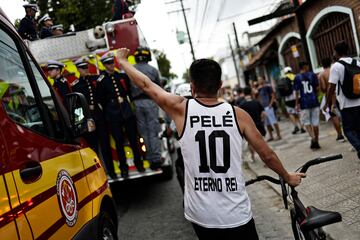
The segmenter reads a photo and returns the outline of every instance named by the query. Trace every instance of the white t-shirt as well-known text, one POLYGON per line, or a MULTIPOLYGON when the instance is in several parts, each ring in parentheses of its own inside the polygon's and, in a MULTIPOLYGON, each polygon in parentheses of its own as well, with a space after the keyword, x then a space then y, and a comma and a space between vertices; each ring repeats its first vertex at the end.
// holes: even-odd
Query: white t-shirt
POLYGON ((184 159, 185 173, 184 210, 186 219, 194 223, 207 228, 234 228, 248 223, 252 218, 251 206, 249 198, 245 188, 245 182, 242 171, 242 145, 243 139, 238 126, 234 107, 227 103, 222 103, 212 106, 207 106, 194 99, 190 99, 187 103, 186 118, 183 133, 179 141, 184 159))
MULTIPOLYGON (((331 67, 330 71, 329 82, 333 84, 336 84, 336 88, 337 100, 339 103, 340 109, 353 107, 360 106, 360 98, 358 99, 349 99, 345 97, 339 84, 339 80, 341 84, 343 84, 345 72, 345 66, 338 62, 335 62, 331 67)), ((352 63, 353 59, 349 57, 344 57, 346 58, 341 58, 339 59, 343 61, 350 64, 352 63)), ((360 68, 360 63, 358 60, 357 64, 360 68)))

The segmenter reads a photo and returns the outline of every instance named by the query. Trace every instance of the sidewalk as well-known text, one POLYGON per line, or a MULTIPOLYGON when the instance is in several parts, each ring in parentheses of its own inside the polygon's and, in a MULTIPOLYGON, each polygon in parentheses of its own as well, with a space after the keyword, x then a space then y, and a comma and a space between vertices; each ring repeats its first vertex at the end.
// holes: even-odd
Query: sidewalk
MULTIPOLYGON (((292 135, 293 127, 289 121, 281 121, 280 126, 283 139, 275 142, 270 142, 270 145, 278 155, 287 170, 294 171, 305 162, 316 157, 342 153, 344 157, 344 159, 318 165, 311 168, 307 173, 308 176, 297 189, 300 197, 305 205, 312 205, 320 209, 336 211, 340 212, 343 218, 342 222, 325 227, 325 231, 331 235, 335 240, 347 240, 360 239, 360 161, 357 157, 355 152, 350 152, 351 146, 348 142, 342 143, 335 142, 336 133, 330 123, 322 123, 320 126, 320 138, 319 142, 322 149, 315 151, 310 150, 310 139, 307 133, 292 135)), ((270 169, 265 167, 257 155, 255 163, 249 162, 250 157, 245 157, 251 170, 257 175, 267 174, 268 175, 277 176, 270 169)), ((274 185, 275 190, 281 194, 280 187, 274 185)))

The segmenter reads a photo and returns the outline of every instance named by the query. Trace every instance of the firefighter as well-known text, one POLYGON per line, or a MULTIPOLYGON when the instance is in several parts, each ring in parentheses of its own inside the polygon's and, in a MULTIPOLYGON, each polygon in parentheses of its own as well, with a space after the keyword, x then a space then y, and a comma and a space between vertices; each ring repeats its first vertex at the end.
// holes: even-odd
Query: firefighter
POLYGON ((62 71, 65 66, 63 63, 57 61, 51 60, 49 62, 48 60, 47 68, 48 74, 54 81, 53 87, 60 96, 62 98, 63 102, 67 94, 71 92, 71 89, 66 78, 62 75, 62 71))
MULTIPOLYGON (((161 129, 159 121, 159 108, 155 102, 151 99, 139 88, 132 83, 132 94, 135 106, 136 106, 136 113, 137 121, 140 133, 142 136, 144 138, 147 150, 147 158, 150 162, 150 167, 154 170, 162 166, 161 159, 161 141, 159 137, 159 133, 161 129)), ((134 54, 136 62, 135 68, 146 75, 154 82, 158 85, 160 85, 160 80, 158 70, 148 64, 149 61, 151 61, 151 54, 149 49, 145 47, 139 47, 134 54)))
POLYGON ((51 28, 53 26, 53 22, 49 15, 47 14, 46 14, 41 18, 39 20, 39 24, 43 24, 42 28, 41 29, 40 34, 39 34, 41 39, 42 39, 53 36, 51 28))
POLYGON ((38 34, 37 36, 35 17, 37 11, 38 13, 38 6, 35 4, 26 4, 22 6, 25 8, 26 16, 21 20, 19 25, 18 32, 23 39, 26 39, 31 41, 39 39, 38 38, 38 34))
POLYGON ((124 179, 128 177, 128 167, 124 150, 124 137, 123 128, 125 128, 126 134, 133 152, 134 158, 134 164, 139 172, 145 172, 138 145, 138 134, 135 116, 131 108, 129 95, 130 96, 129 80, 126 74, 115 70, 114 59, 114 55, 110 52, 101 57, 101 61, 106 69, 100 76, 98 80, 99 94, 103 97, 102 101, 104 105, 104 109, 107 122, 110 126, 112 136, 114 137, 121 171, 121 175, 124 179))
POLYGON ((51 27, 52 32, 53 36, 59 36, 64 34, 63 25, 61 24, 57 24, 59 25, 55 25, 51 27))
POLYGON ((103 111, 99 99, 97 85, 98 75, 92 75, 89 73, 88 62, 88 58, 81 58, 74 62, 80 74, 80 78, 74 81, 71 86, 73 92, 78 92, 83 94, 87 100, 92 118, 95 120, 96 128, 95 132, 91 132, 86 135, 85 138, 90 146, 97 154, 102 156, 102 159, 105 164, 108 175, 115 180, 116 176, 114 169, 108 132, 106 125, 103 111))

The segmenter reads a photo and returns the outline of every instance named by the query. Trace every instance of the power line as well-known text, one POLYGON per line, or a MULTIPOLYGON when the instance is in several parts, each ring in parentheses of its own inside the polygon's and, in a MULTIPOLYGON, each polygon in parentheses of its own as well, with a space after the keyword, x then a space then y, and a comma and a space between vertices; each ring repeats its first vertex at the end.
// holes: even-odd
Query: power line
POLYGON ((257 8, 251 9, 247 11, 232 15, 227 17, 221 18, 220 17, 217 21, 219 22, 222 21, 236 17, 247 14, 253 12, 257 11, 264 8, 271 6, 273 6, 276 4, 274 3, 270 3, 272 4, 267 4, 257 8))

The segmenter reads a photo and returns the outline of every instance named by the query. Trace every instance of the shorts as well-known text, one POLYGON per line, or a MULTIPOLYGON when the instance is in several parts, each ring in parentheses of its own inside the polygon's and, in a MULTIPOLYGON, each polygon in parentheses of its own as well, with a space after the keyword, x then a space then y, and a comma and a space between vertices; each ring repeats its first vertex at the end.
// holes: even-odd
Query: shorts
POLYGON ((197 225, 193 223, 193 226, 196 233, 199 239, 200 240, 232 240, 236 239, 255 240, 259 240, 258 235, 256 230, 255 223, 253 219, 252 219, 246 224, 238 227, 232 228, 223 229, 213 228, 205 228, 201 226, 197 225))
POLYGON ((277 123, 277 120, 274 112, 274 108, 266 107, 265 110, 266 116, 265 121, 265 125, 267 126, 271 126, 277 123))
POLYGON ((316 108, 305 109, 301 110, 300 115, 300 120, 302 124, 306 126, 307 125, 318 126, 319 124, 319 120, 320 108, 318 107, 314 107, 316 108))
POLYGON ((286 112, 287 110, 288 114, 297 115, 298 113, 295 108, 291 107, 285 106, 286 108, 286 112))

